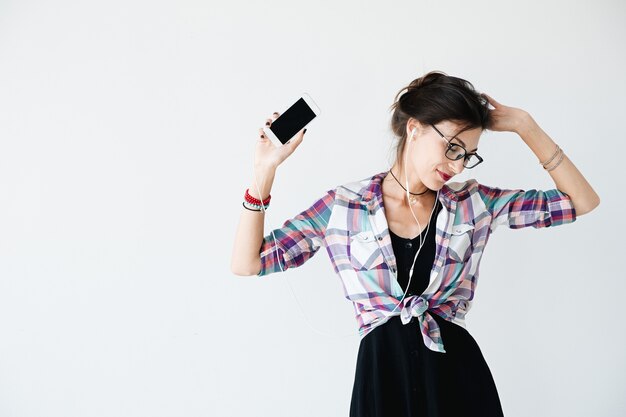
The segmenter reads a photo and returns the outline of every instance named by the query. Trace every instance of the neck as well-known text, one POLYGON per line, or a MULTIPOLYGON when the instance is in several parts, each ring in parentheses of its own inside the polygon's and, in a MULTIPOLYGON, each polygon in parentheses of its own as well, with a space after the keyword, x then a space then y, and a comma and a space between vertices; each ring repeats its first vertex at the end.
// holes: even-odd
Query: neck
POLYGON ((398 181, 397 181, 390 175, 385 179, 391 179, 400 190, 404 193, 407 193, 403 188, 407 188, 410 193, 418 194, 419 193, 424 193, 423 196, 431 194, 428 189, 417 176, 413 171, 412 175, 407 173, 406 178, 405 177, 405 169, 396 162, 390 170, 396 177, 398 181), (402 186, 401 188, 398 180, 402 186), (408 181, 408 188, 407 185, 407 179, 408 181))
MULTIPOLYGON (((406 196, 406 192, 402 187, 406 188, 404 173, 401 166, 399 166, 396 162, 384 179, 383 184, 383 194, 407 206, 409 205, 406 196), (392 172, 397 179, 397 182, 391 174, 392 172), (402 185, 398 184, 398 180, 402 185)), ((417 199, 417 205, 422 206, 431 206, 433 198, 437 192, 428 189, 418 178, 408 178, 409 182, 408 192, 416 194, 423 193, 422 195, 410 196, 417 199)))

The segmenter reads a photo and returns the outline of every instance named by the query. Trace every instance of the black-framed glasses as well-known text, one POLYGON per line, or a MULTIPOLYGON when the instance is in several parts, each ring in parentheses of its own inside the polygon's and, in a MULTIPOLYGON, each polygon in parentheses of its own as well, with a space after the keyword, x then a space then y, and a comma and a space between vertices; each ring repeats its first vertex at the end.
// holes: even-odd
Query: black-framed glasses
POLYGON ((468 153, 466 149, 460 144, 453 143, 444 136, 435 126, 431 124, 434 130, 440 135, 442 139, 446 141, 447 145, 445 156, 449 159, 455 161, 464 158, 463 164, 465 168, 471 169, 484 161, 477 153, 468 153))

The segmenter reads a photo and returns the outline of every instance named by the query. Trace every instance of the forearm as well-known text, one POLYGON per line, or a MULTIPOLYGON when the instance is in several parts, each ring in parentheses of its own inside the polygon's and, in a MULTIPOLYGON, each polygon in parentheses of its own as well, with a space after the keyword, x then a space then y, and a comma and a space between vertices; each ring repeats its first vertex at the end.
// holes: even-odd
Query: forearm
MULTIPOLYGON (((237 229, 233 246, 231 260, 231 271, 238 275, 254 275, 260 270, 260 250, 264 235, 264 221, 265 215, 263 211, 251 211, 242 206, 241 209, 240 220, 237 229)), ((255 168, 256 176, 261 195, 260 196, 254 178, 249 188, 249 194, 254 197, 261 200, 265 199, 270 193, 275 175, 275 168, 255 168)))
MULTIPOLYGON (((584 214, 594 209, 600 202, 600 198, 585 178, 568 157, 566 153, 558 166, 551 171, 547 171, 555 182, 556 188, 568 195, 571 199, 576 211, 577 216, 584 214)), ((557 145, 540 127, 528 113, 520 124, 517 132, 522 139, 530 148, 540 162, 547 161, 555 152, 557 145)), ((547 167, 553 166, 556 161, 554 159, 547 167)))

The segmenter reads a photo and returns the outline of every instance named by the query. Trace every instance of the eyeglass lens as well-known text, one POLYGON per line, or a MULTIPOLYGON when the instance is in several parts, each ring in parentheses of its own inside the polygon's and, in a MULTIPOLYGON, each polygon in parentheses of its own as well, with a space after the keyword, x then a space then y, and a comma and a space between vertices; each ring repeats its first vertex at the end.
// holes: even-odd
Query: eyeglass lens
MULTIPOLYGON (((452 160, 457 160, 465 157, 465 153, 463 148, 454 144, 450 144, 446 152, 447 157, 452 160)), ((479 158, 474 154, 471 154, 465 159, 463 164, 466 168, 470 168, 476 165, 481 162, 479 158)))

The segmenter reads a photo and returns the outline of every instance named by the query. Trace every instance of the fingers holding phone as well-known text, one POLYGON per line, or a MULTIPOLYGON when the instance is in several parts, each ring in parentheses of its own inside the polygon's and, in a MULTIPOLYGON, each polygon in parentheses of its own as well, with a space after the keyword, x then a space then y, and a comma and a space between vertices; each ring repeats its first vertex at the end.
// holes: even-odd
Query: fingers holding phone
POLYGON ((304 93, 299 99, 282 114, 275 112, 265 121, 265 125, 259 132, 261 139, 258 144, 255 159, 255 164, 259 164, 263 166, 272 166, 276 167, 288 157, 302 141, 307 126, 320 112, 319 107, 316 105, 308 94, 304 93))
MULTIPOLYGON (((257 147, 255 155, 255 165, 258 166, 275 168, 283 162, 286 158, 292 154, 302 141, 306 128, 304 128, 291 139, 284 144, 278 147, 270 140, 265 131, 264 128, 259 128, 259 134, 260 138, 257 144, 257 147)), ((272 123, 280 117, 280 113, 276 112, 265 121, 265 128, 271 128, 272 123)))

